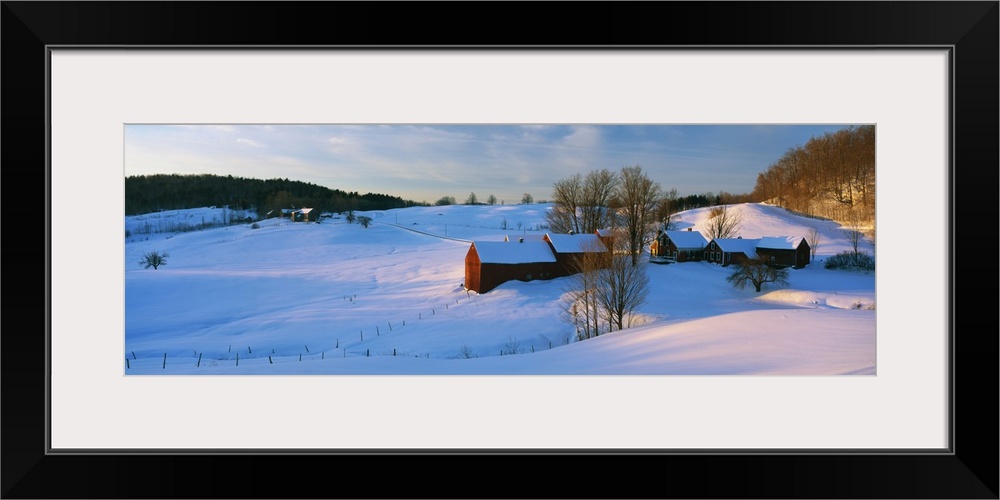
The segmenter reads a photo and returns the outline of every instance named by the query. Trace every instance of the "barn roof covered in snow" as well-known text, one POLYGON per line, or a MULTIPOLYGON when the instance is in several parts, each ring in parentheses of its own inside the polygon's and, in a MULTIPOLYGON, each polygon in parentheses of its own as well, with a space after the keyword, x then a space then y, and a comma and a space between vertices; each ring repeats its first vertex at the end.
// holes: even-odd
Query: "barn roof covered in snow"
POLYGON ((540 241, 526 241, 522 243, 515 241, 509 242, 485 241, 476 241, 472 243, 482 263, 503 264, 522 264, 526 263, 557 262, 548 243, 540 241))
POLYGON ((777 249, 792 250, 797 249, 803 239, 802 237, 788 236, 763 236, 757 246, 758 248, 771 249, 777 249))
POLYGON ((707 245, 708 241, 699 231, 675 230, 666 231, 667 236, 674 244, 678 248, 695 248, 702 249, 707 245))
POLYGON ((752 258, 756 256, 756 249, 758 245, 759 239, 725 238, 717 238, 713 240, 723 252, 737 253, 742 252, 748 257, 752 258))
POLYGON ((603 252, 608 251, 599 237, 595 234, 547 234, 546 236, 557 253, 574 253, 603 252))

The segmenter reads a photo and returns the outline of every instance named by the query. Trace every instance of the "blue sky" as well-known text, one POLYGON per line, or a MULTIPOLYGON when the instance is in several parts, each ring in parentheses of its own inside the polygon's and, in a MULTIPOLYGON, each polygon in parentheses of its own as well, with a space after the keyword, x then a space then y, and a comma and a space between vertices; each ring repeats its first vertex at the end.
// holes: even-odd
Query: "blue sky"
POLYGON ((214 174, 263 179, 286 178, 346 191, 382 193, 432 203, 444 196, 452 196, 462 203, 473 191, 482 202, 491 194, 506 203, 518 203, 525 191, 538 200, 550 199, 552 183, 569 175, 605 168, 616 171, 625 166, 638 165, 665 189, 676 188, 681 196, 711 192, 747 193, 753 189, 757 176, 789 149, 804 145, 811 137, 845 128, 848 124, 824 125, 408 125, 158 125, 130 124, 125 127, 124 175, 179 174, 214 174))

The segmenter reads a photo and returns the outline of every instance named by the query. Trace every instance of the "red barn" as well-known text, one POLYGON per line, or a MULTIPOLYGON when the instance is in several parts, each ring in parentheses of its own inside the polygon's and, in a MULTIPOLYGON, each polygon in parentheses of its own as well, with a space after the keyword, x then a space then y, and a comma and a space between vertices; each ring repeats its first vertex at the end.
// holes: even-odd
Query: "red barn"
POLYGON ((523 281, 544 280, 575 274, 574 261, 580 255, 591 253, 607 253, 608 249, 598 234, 545 234, 540 238, 523 236, 513 239, 506 237, 503 242, 483 241, 472 242, 465 259, 465 288, 480 293, 485 293, 508 281, 515 280, 523 281))
POLYGON ((485 293, 505 282, 513 280, 528 281, 539 279, 551 279, 561 275, 561 269, 548 242, 540 241, 516 241, 510 242, 481 241, 472 243, 465 259, 465 288, 480 293, 485 293))

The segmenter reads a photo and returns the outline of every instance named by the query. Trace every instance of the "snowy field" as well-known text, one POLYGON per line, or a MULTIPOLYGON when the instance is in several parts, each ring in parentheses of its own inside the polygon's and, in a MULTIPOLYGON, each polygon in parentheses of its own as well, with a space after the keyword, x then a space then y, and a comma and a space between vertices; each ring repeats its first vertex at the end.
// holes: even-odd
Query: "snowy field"
MULTIPOLYGON (((815 261, 804 269, 791 270, 788 287, 736 290, 725 280, 731 269, 703 262, 662 265, 642 262, 651 281, 647 302, 640 307, 641 325, 582 341, 575 341, 573 327, 562 319, 561 301, 570 278, 529 282, 509 282, 483 295, 463 289, 464 261, 471 240, 502 241, 504 237, 541 233, 547 204, 420 207, 358 213, 374 220, 368 228, 331 217, 314 224, 277 219, 193 231, 156 232, 156 227, 175 228, 224 218, 224 208, 162 212, 126 218, 125 271, 125 328, 122 369, 126 375, 314 375, 574 375, 874 375, 876 371, 875 274, 824 269, 821 260, 851 248, 842 227, 830 221, 801 217, 779 208, 758 204, 735 206, 744 215, 740 235, 747 239, 771 235, 805 236, 814 227, 822 234, 815 261), (167 264, 155 270, 138 264, 144 252, 168 252, 167 264)), ((709 208, 680 213, 680 227, 704 228, 709 208)), ((874 247, 866 240, 861 249, 874 255, 874 247)))

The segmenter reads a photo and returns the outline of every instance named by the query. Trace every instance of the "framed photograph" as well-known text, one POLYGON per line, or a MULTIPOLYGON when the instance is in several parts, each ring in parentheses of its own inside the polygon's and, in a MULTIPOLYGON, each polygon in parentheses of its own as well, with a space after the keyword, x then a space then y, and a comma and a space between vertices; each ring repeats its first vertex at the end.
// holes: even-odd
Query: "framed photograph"
MULTIPOLYGON (((566 42, 489 41, 504 25, 525 23, 520 5, 458 29, 459 39, 438 43, 446 5, 286 3, 144 3, 4 2, 4 164, 9 186, 45 184, 45 214, 7 217, 21 237, 5 248, 42 261, 44 289, 34 296, 7 295, 8 318, 43 317, 38 335, 5 335, 4 453, 4 497, 287 496, 287 482, 250 478, 223 483, 198 471, 253 464, 288 477, 311 468, 382 482, 384 464, 405 468, 427 458, 452 468, 420 477, 462 491, 489 483, 490 496, 524 497, 524 484, 495 484, 498 469, 536 463, 556 482, 535 496, 672 497, 886 497, 997 498, 997 447, 996 422, 996 318, 981 319, 972 299, 986 291, 958 275, 990 276, 994 259, 965 259, 956 242, 965 221, 982 219, 997 195, 998 2, 800 3, 657 3, 578 7, 583 19, 621 18, 654 35, 650 41, 624 36, 612 46, 583 28, 567 27, 566 42), (871 196, 866 239, 858 221, 853 256, 872 254, 867 279, 761 291, 734 248, 749 260, 773 259, 765 284, 800 279, 820 267, 803 222, 723 234, 709 225, 727 216, 710 210, 740 204, 721 174, 710 181, 717 199, 664 225, 658 236, 621 254, 644 255, 656 298, 688 294, 647 314, 618 313, 618 328, 563 317, 566 290, 538 292, 568 267, 558 220, 524 210, 532 205, 560 207, 553 184, 593 165, 680 186, 681 196, 705 189, 693 181, 730 166, 708 150, 741 151, 759 164, 756 189, 765 191, 770 168, 838 133, 865 152, 850 157, 872 168, 847 181, 850 196, 871 196), (192 187, 135 185, 157 174, 203 174, 316 183, 344 191, 314 199, 288 189, 235 196, 194 215, 155 208, 154 190, 194 191, 192 187), (622 459, 683 472, 683 478, 596 478, 584 485, 567 479, 592 459, 608 466, 622 459), (712 293, 779 305, 762 310, 701 310, 712 293), (731 284, 696 290, 688 259, 731 284), (546 323, 573 324, 566 349, 554 349, 546 323), (285 148, 309 135, 337 155, 285 148), (410 207, 358 204, 367 191, 410 207), (417 30, 394 28, 416 14, 436 19, 417 30), (349 231, 392 252, 344 243, 349 231), (477 208, 478 227, 462 224, 461 208, 477 208), (597 149, 595 137, 626 136, 639 136, 597 149), (270 332, 248 341, 234 323, 270 332), (698 251, 683 243, 712 229, 698 251), (690 19, 719 19, 695 34, 690 19), (20 241, 41 241, 41 251, 19 250, 20 241), (311 177, 315 156, 329 178, 311 177), (561 150, 548 156, 537 152, 558 140, 561 150), (174 471, 168 484, 158 480, 166 463, 174 471), (777 135, 779 150, 756 150, 777 135), (198 261, 183 252, 194 244, 202 248, 198 261), (435 238, 431 246, 401 234, 435 238)), ((765 208, 793 214, 800 206, 773 191, 765 208)), ((852 252, 851 239, 838 226, 842 249, 819 254, 827 263, 852 252)), ((412 497, 411 484, 387 485, 377 496, 412 497)), ((612 247, 609 234, 587 229, 580 235, 612 247)), ((532 17, 527 33, 545 34, 543 17, 532 17)), ((451 496, 436 485, 419 487, 432 496, 451 496)))

